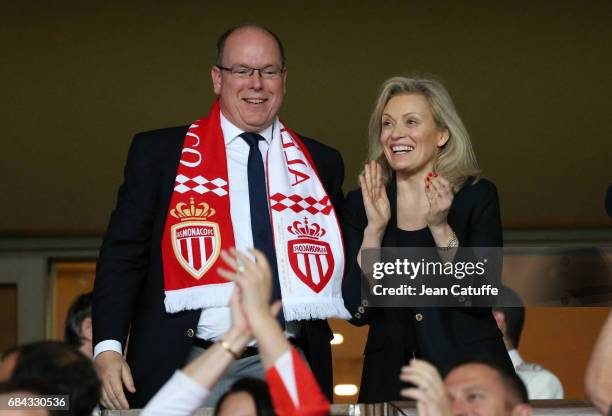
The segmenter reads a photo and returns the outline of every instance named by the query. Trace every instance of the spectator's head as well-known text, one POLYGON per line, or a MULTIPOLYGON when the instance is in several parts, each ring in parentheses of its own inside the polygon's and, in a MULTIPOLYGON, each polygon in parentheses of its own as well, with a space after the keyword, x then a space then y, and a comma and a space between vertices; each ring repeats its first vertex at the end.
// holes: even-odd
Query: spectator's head
POLYGON ((21 384, 44 383, 45 389, 44 394, 51 395, 70 395, 70 411, 62 414, 71 415, 86 415, 90 414, 99 401, 101 386, 91 359, 67 344, 55 341, 41 341, 20 346, 13 354, 17 354, 17 359, 10 377, 11 382, 21 384))
POLYGON ((242 378, 233 384, 229 391, 224 394, 219 400, 215 408, 215 416, 226 416, 239 414, 246 416, 274 416, 274 411, 267 383, 262 380, 253 378, 242 378))
POLYGON ((493 314, 497 324, 504 337, 504 342, 508 350, 518 348, 525 318, 525 311, 522 300, 518 294, 510 288, 504 287, 502 295, 504 305, 518 305, 516 306, 502 306, 493 308, 493 314))
POLYGON ((18 410, 11 410, 6 407, 10 399, 22 399, 27 400, 30 398, 35 399, 45 395, 48 390, 48 386, 41 381, 37 382, 17 383, 9 381, 0 382, 0 404, 3 410, 0 413, 3 416, 45 416, 49 415, 54 416, 60 414, 61 410, 50 410, 43 408, 28 408, 22 407, 18 410))
POLYGON ((497 415, 527 416, 533 414, 529 403, 525 385, 515 372, 511 372, 495 363, 486 361, 470 361, 456 366, 449 372, 444 381, 445 386, 450 396, 453 415, 479 415, 484 416, 497 415))
POLYGON ((403 170, 412 171, 422 168, 423 164, 433 163, 434 171, 449 181, 452 189, 456 192, 469 177, 478 176, 480 172, 468 132, 463 123, 446 88, 438 81, 433 79, 400 77, 396 76, 385 81, 381 87, 369 124, 369 144, 368 159, 377 161, 381 165, 384 181, 388 182, 394 173, 403 170), (390 145, 393 137, 398 134, 400 127, 408 125, 408 122, 425 126, 430 134, 426 135, 430 140, 423 142, 416 146, 408 161, 393 152, 390 145), (419 115, 418 123, 403 115, 402 122, 393 124, 392 119, 398 120, 399 114, 415 113, 419 115))
POLYGON ((0 382, 6 382, 9 380, 17 362, 19 356, 18 351, 18 347, 14 347, 4 351, 2 354, 0 365, 0 382))
POLYGON ((79 295, 69 309, 66 319, 64 337, 66 342, 79 350, 89 357, 93 356, 92 337, 92 325, 91 314, 92 292, 79 295))
POLYGON ((282 104, 286 88, 286 71, 283 47, 278 37, 268 29, 254 24, 247 24, 231 29, 222 35, 218 42, 217 61, 211 70, 214 92, 219 98, 220 109, 225 118, 240 129, 249 132, 260 132, 272 124, 282 104))

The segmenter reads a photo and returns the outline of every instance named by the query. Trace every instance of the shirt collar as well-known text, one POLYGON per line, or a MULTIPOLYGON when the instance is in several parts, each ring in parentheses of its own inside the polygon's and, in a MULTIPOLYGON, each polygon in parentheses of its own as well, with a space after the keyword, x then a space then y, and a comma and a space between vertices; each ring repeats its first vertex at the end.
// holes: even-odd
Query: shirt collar
MULTIPOLYGON (((221 127, 224 137, 225 144, 228 145, 242 134, 244 131, 236 126, 232 123, 220 112, 220 123, 221 127)), ((267 127, 261 131, 257 133, 263 137, 269 145, 272 139, 273 135, 274 125, 278 122, 278 118, 276 117, 271 125, 267 127)))
POLYGON ((517 349, 512 349, 508 351, 509 356, 512 362, 514 367, 516 368, 524 362, 517 349))

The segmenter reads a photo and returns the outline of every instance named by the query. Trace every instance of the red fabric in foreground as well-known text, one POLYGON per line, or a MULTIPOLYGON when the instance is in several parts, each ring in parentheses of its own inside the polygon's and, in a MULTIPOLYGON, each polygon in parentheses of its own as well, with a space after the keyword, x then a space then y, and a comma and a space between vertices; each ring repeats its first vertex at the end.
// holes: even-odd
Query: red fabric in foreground
POLYGON ((306 415, 311 416, 321 416, 330 414, 330 404, 321 391, 311 370, 297 350, 292 349, 293 375, 297 389, 298 402, 298 406, 296 407, 280 375, 274 366, 268 369, 265 376, 268 383, 275 411, 278 416, 306 415))

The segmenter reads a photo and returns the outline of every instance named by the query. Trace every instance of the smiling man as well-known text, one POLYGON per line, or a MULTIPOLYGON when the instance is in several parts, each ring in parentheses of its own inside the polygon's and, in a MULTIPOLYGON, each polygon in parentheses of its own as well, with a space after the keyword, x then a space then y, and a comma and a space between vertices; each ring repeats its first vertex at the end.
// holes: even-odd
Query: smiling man
POLYGON ((520 378, 515 373, 509 373, 506 369, 487 363, 472 362, 457 367, 448 374, 444 381, 447 390, 450 396, 453 415, 475 415, 490 416, 497 415, 528 416, 533 413, 528 401, 526 389, 520 378))
POLYGON ((512 371, 493 362, 473 360, 465 362, 454 367, 447 375, 443 382, 435 367, 426 361, 415 359, 401 369, 400 379, 412 386, 402 390, 401 395, 406 398, 416 400, 419 414, 447 416, 532 416, 532 408, 529 403, 525 386, 520 378, 512 371))
MULTIPOLYGON (((219 341, 230 355, 233 341, 221 338, 230 326, 229 298, 234 285, 216 272, 221 251, 234 247, 243 252, 254 247, 265 253, 273 268, 273 298, 283 298, 281 321, 287 335, 304 352, 323 390, 331 399, 331 332, 325 319, 331 317, 349 318, 341 297, 341 280, 344 267, 344 252, 337 220, 342 202, 343 162, 339 152, 316 141, 297 135, 277 118, 286 91, 287 71, 283 47, 275 33, 256 25, 243 25, 223 33, 217 44, 217 59, 211 71, 213 89, 218 98, 206 116, 188 125, 136 134, 129 153, 123 180, 99 257, 93 300, 94 355, 103 382, 102 403, 110 408, 142 407, 175 371, 219 341), (122 356, 129 336, 126 359, 122 356)), ((210 394, 206 404, 211 406, 236 379, 245 376, 264 377, 255 344, 245 350, 232 368, 210 394)))

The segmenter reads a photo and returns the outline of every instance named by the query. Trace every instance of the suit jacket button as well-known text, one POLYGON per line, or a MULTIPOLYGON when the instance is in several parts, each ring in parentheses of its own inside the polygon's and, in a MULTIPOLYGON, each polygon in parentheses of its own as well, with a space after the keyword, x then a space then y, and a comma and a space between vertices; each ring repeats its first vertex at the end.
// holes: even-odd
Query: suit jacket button
POLYGON ((194 335, 194 330, 190 328, 186 331, 187 336, 190 338, 192 338, 194 335))
POLYGON ((365 308, 363 306, 359 306, 357 309, 359 313, 363 313, 365 312, 365 308))
POLYGON ((357 319, 361 318, 361 313, 358 312, 354 314, 355 318, 359 318, 357 319))
POLYGON ((421 321, 423 320, 423 315, 421 313, 417 313, 415 316, 415 319, 420 322, 421 321))

